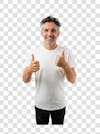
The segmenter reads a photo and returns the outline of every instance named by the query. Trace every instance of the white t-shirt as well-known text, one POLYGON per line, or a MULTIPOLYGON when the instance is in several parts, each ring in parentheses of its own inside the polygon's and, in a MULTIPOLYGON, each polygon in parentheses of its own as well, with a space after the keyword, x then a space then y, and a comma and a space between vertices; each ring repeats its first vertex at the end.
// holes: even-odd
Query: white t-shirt
MULTIPOLYGON (((39 109, 50 110, 57 110, 65 107, 66 105, 65 101, 64 86, 64 79, 66 78, 65 73, 63 68, 56 66, 55 62, 56 58, 57 55, 61 55, 62 49, 63 47, 65 51, 65 56, 66 60, 70 66, 70 67, 74 67, 74 59, 72 53, 66 47, 60 46, 58 45, 55 49, 51 50, 44 48, 44 46, 39 46, 32 51, 31 52, 30 54, 34 53, 35 60, 38 60, 40 63, 40 70, 35 73, 35 80, 36 90, 35 103, 36 107, 41 108, 39 109)), ((27 63, 29 63, 31 62, 31 58, 30 60, 28 56, 28 60, 27 63)))

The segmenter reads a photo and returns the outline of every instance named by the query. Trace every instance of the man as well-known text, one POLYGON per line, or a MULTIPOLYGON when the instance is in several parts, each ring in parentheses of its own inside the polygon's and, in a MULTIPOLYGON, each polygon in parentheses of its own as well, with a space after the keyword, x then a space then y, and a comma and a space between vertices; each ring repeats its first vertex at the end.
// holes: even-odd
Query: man
POLYGON ((35 103, 36 121, 37 124, 48 124, 49 122, 49 117, 51 114, 52 124, 63 124, 64 122, 65 111, 66 109, 64 89, 64 79, 66 78, 69 82, 74 83, 76 78, 76 72, 75 72, 73 56, 69 50, 67 48, 57 45, 56 41, 60 33, 59 27, 60 29, 60 23, 57 18, 55 18, 51 16, 50 16, 46 18, 44 18, 41 22, 41 34, 44 39, 44 44, 36 48, 33 52, 31 56, 31 63, 24 69, 23 76, 23 80, 25 83, 30 82, 33 73, 35 75, 36 89, 35 103))

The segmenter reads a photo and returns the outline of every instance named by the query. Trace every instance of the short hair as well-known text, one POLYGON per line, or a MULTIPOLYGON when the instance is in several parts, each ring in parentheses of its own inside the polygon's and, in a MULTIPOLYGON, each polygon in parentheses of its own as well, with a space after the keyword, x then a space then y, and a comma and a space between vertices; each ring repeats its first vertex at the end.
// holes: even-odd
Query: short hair
POLYGON ((42 25, 47 22, 54 22, 59 28, 61 25, 58 19, 54 17, 50 16, 47 17, 43 19, 42 20, 40 23, 42 25))

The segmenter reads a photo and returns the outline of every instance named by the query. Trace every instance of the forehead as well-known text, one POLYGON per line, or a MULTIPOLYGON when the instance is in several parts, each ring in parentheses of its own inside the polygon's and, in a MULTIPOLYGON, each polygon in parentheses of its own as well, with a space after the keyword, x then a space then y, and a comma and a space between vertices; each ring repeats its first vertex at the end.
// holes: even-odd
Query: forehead
POLYGON ((47 22, 43 24, 42 27, 44 29, 58 29, 58 26, 53 22, 47 22))

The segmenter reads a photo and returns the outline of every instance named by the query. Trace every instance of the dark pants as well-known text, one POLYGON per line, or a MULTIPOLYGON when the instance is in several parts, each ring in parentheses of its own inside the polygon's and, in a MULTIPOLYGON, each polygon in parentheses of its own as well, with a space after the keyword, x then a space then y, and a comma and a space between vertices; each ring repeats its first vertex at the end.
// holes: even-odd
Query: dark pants
POLYGON ((58 110, 50 111, 40 109, 35 106, 36 118, 36 123, 39 124, 48 124, 49 122, 49 115, 51 115, 52 123, 53 124, 63 124, 64 123, 64 119, 66 107, 63 108, 58 110))

